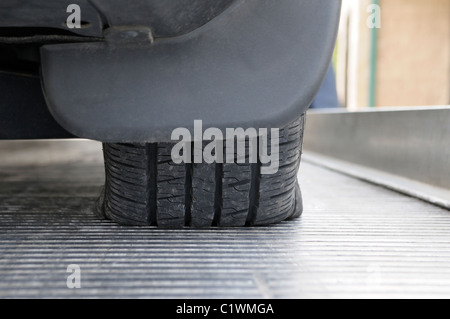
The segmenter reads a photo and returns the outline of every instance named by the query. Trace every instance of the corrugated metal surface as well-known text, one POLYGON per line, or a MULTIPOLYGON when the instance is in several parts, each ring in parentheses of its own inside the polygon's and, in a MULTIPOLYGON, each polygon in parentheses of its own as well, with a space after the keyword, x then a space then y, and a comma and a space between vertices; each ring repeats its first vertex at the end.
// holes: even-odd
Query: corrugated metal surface
MULTIPOLYGON (((0 158, 6 158, 0 166, 0 297, 144 297, 167 298, 241 298, 382 297, 450 297, 450 212, 420 201, 307 163, 302 164, 301 181, 305 204, 305 214, 301 219, 271 227, 255 228, 192 230, 188 229, 172 231, 153 228, 128 228, 97 220, 92 213, 92 206, 103 179, 99 145, 85 142, 59 142, 58 147, 53 144, 41 144, 40 149, 53 149, 46 162, 33 167, 21 162, 14 166, 12 146, 0 146, 0 158), (81 268, 81 289, 69 290, 66 285, 67 274, 66 269, 69 264, 78 264, 81 268), (83 158, 68 160, 65 150, 74 150, 84 146, 83 158)), ((14 143, 16 151, 25 156, 27 150, 14 143)))

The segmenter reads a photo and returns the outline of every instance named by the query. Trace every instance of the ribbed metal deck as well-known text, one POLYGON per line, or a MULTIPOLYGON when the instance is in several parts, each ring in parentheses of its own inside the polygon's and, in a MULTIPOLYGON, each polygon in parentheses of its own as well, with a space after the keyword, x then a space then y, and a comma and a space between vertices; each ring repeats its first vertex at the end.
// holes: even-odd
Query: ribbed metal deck
POLYGON ((13 143, 0 144, 0 297, 125 297, 168 298, 256 298, 435 297, 450 297, 450 212, 413 198, 336 173, 307 162, 302 163, 300 178, 306 211, 301 219, 271 227, 234 229, 180 230, 175 231, 152 228, 129 228, 98 220, 93 216, 92 207, 104 178, 100 144, 81 141, 64 142, 13 143), (81 289, 68 289, 66 284, 68 264, 78 264, 81 268, 81 289))

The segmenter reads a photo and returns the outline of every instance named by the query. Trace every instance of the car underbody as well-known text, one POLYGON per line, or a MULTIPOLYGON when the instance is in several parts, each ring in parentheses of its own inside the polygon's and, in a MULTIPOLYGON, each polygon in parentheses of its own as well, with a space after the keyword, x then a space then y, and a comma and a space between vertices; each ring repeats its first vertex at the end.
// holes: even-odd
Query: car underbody
POLYGON ((5 0, 0 5, 0 139, 37 139, 78 137, 103 142, 106 173, 105 186, 96 205, 97 215, 127 225, 150 225, 168 227, 250 226, 270 224, 301 216, 302 211, 301 193, 296 177, 300 165, 305 116, 328 71, 334 46, 340 14, 340 0, 179 0, 163 1, 157 0, 123 1, 119 0, 47 1, 31 0, 25 1, 5 0), (187 141, 181 159, 195 155, 199 142, 222 139, 229 130, 243 132, 241 149, 254 151, 253 157, 227 145, 227 163, 216 160, 223 144, 210 143, 207 147, 213 161, 178 161, 174 156, 173 133, 182 128, 196 136, 195 124, 200 121, 205 128, 221 133, 199 141, 187 141), (250 148, 246 143, 248 132, 271 132, 270 143, 256 134, 250 148))

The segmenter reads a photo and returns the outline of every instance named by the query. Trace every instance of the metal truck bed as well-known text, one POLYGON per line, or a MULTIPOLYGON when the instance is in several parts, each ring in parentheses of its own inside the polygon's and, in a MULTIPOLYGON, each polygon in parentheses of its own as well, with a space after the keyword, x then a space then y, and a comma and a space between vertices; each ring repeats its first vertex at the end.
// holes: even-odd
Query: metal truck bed
POLYGON ((3 142, 0 146, 0 298, 136 297, 159 298, 288 298, 445 297, 450 297, 450 215, 448 211, 425 202, 321 167, 308 160, 302 162, 300 174, 305 206, 304 214, 300 219, 270 227, 229 229, 181 230, 166 230, 149 227, 137 228, 123 227, 95 218, 92 208, 104 179, 100 143, 81 141, 3 142), (67 289, 67 268, 72 263, 81 267, 81 289, 67 289))

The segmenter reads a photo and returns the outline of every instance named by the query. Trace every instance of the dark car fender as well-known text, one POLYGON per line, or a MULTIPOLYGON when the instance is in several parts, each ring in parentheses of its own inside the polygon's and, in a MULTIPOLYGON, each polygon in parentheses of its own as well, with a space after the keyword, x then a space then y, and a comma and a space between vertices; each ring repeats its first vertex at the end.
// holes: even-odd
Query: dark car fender
POLYGON ((150 28, 143 26, 113 26, 107 31, 105 42, 46 45, 41 48, 42 78, 46 100, 51 113, 65 129, 77 136, 107 142, 159 142, 170 141, 171 133, 175 128, 184 127, 193 130, 194 120, 203 120, 203 127, 215 127, 221 129, 237 127, 272 128, 281 127, 307 110, 320 87, 329 67, 336 36, 340 10, 340 0, 239 0, 217 17, 193 31, 176 37, 153 39, 150 28))

